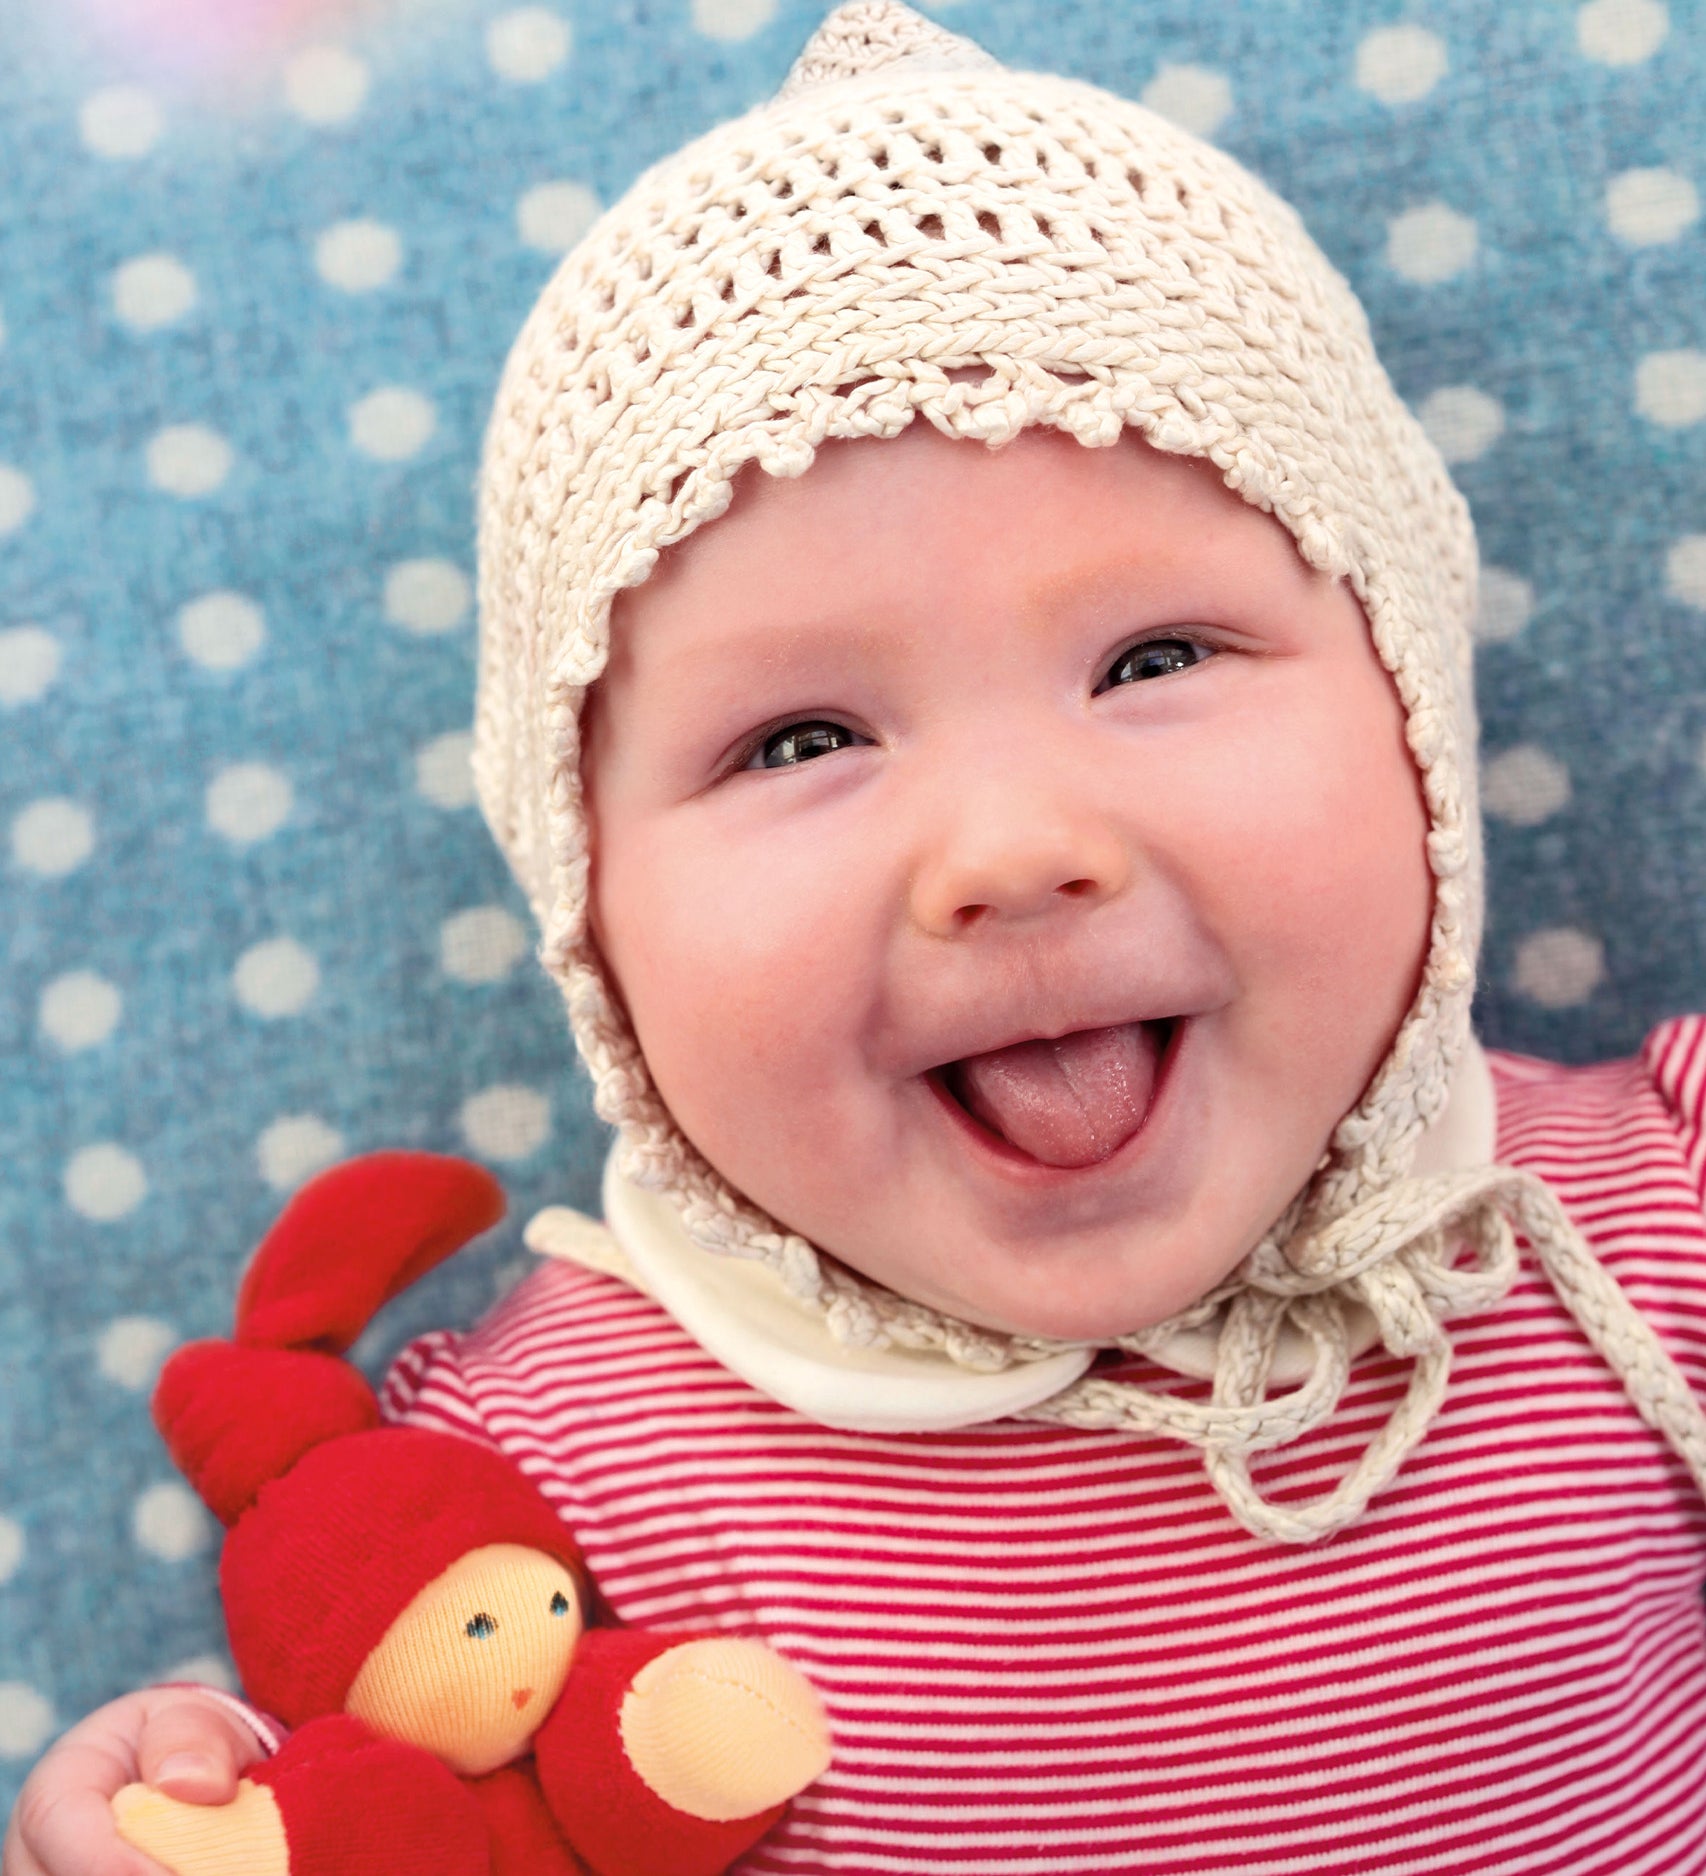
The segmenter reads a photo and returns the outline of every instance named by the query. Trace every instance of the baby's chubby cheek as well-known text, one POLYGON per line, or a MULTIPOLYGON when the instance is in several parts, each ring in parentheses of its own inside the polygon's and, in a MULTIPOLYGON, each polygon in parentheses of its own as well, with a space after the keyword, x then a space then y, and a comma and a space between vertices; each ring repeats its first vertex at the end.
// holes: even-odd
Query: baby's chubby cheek
POLYGON ((863 1175, 851 1166, 896 1124, 893 1109, 873 1101, 866 1046, 879 1027, 887 980, 884 933, 857 881, 830 863, 823 840, 804 833, 722 829, 702 821, 638 849, 609 842, 596 876, 596 923, 655 1082, 694 1145, 735 1183, 763 1187, 804 1181, 827 1195, 844 1182, 850 1194, 863 1175))

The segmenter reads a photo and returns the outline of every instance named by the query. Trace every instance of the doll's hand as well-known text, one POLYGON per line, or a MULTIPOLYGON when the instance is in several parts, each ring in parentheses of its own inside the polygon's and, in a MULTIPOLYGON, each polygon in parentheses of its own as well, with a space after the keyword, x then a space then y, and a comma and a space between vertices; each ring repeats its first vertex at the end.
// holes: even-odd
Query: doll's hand
POLYGON ((760 1642, 727 1637, 679 1638, 644 1630, 594 1627, 581 1637, 562 1696, 533 1741, 542 1796, 570 1845, 601 1876, 723 1876, 775 1822, 785 1801, 825 1769, 829 1756, 828 1730, 816 1693, 796 1670, 760 1642))
POLYGON ((277 1801, 270 1789, 247 1778, 239 1780, 232 1800, 213 1806, 177 1800, 140 1782, 122 1787, 111 1801, 120 1836, 177 1876, 287 1876, 291 1866, 290 1848, 277 1801))
POLYGON ((183 1687, 146 1689, 108 1704, 72 1728, 46 1754, 25 1782, 5 1837, 3 1876, 160 1876, 160 1866, 122 1840, 110 1803, 120 1788, 139 1781, 198 1807, 224 1803, 235 1794, 241 1772, 264 1755, 258 1742, 233 1714, 210 1698, 183 1687))
POLYGON ((279 1752, 238 1783, 233 1802, 212 1807, 181 1803, 137 1784, 123 1788, 112 1801, 122 1834, 179 1876, 345 1876, 350 1870, 407 1870, 411 1876, 489 1876, 490 1857, 485 1822, 469 1790, 442 1761, 416 1747, 378 1737, 351 1716, 337 1714, 311 1720, 295 1730, 279 1752))
POLYGON ((782 1804, 822 1774, 831 1760, 829 1733, 821 1702, 809 1681, 781 1656, 760 1642, 731 1636, 688 1641, 653 1658, 635 1676, 618 1714, 622 1744, 635 1770, 658 1797, 691 1817, 720 1822, 750 1817, 782 1804))

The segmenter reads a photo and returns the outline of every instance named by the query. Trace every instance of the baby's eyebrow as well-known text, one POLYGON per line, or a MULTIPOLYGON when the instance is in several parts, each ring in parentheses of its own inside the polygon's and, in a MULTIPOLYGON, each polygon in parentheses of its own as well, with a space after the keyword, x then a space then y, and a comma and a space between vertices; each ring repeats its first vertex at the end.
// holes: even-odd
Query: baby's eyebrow
MULTIPOLYGON (((1115 540, 1101 541, 1071 563, 1040 568, 1028 594, 1032 604, 1056 612, 1108 604, 1160 604, 1219 589, 1228 578, 1247 573, 1255 539, 1240 530, 1234 546, 1219 528, 1207 524, 1181 530, 1158 546, 1152 542, 1141 555, 1115 540)), ((1313 572, 1287 544, 1287 552, 1271 556, 1275 572, 1294 563, 1299 576, 1313 572)))
POLYGON ((810 613, 794 612, 771 616, 749 610, 707 626, 696 622, 691 650, 692 678, 696 683, 725 669, 743 684, 806 670, 864 669, 888 647, 900 643, 923 622, 920 617, 902 617, 894 608, 881 604, 826 607, 810 613))

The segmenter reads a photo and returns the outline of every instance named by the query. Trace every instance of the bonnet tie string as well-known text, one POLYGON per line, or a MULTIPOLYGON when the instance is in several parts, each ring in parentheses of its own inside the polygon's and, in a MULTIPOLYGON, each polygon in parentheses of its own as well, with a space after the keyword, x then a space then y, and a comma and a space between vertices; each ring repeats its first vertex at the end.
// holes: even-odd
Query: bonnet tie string
POLYGON ((1220 1317, 1212 1398, 1205 1404, 1091 1374, 1030 1411, 1028 1416, 1081 1428, 1169 1436, 1199 1448, 1210 1481, 1234 1518, 1254 1535, 1292 1544, 1318 1542, 1356 1519, 1423 1437, 1443 1401, 1453 1355, 1446 1321, 1490 1306, 1506 1294, 1518 1273, 1517 1230, 1529 1241, 1557 1297, 1620 1381, 1641 1418, 1668 1441, 1706 1497, 1706 1413, 1652 1329, 1587 1244, 1550 1188, 1529 1172, 1494 1166, 1404 1182, 1375 1195, 1315 1233, 1305 1229, 1282 1253, 1270 1242, 1251 1255, 1229 1281, 1181 1316, 1120 1343, 1131 1353, 1150 1353, 1172 1332, 1220 1317), (1349 1378, 1351 1304, 1367 1309, 1387 1350, 1414 1363, 1408 1390, 1380 1430, 1329 1492, 1306 1504, 1285 1505, 1264 1497, 1250 1475, 1250 1455, 1290 1443, 1333 1414, 1349 1378), (1267 1395, 1281 1329, 1288 1324, 1313 1347, 1311 1371, 1298 1387, 1274 1398, 1267 1395))

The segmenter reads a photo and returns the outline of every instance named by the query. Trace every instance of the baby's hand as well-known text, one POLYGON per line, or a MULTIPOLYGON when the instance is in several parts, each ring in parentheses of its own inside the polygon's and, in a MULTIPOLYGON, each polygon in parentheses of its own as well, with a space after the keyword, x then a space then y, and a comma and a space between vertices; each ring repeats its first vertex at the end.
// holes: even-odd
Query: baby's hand
POLYGON ((212 1699, 186 1688, 164 1687, 126 1696, 96 1711, 65 1734, 30 1773, 6 1831, 0 1876, 160 1876, 160 1866, 119 1838, 110 1801, 121 1788, 139 1780, 175 1798, 201 1804, 222 1804, 234 1798, 240 1773, 263 1755, 260 1745, 236 1717, 212 1699))

